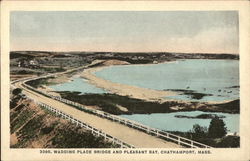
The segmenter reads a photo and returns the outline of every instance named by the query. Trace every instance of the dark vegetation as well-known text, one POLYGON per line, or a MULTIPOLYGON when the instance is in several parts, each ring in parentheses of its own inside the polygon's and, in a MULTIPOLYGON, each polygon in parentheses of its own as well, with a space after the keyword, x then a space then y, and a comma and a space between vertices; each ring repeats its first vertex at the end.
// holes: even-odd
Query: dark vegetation
POLYGON ((189 53, 191 54, 185 53, 178 53, 160 52, 156 52, 140 53, 136 52, 132 53, 125 53, 107 52, 97 52, 93 53, 88 53, 90 54, 85 53, 88 55, 92 55, 94 54, 96 59, 100 59, 104 60, 111 59, 118 59, 116 60, 126 61, 132 64, 140 64, 153 63, 153 61, 161 62, 168 61, 172 61, 178 59, 239 59, 239 57, 238 55, 226 54, 209 54, 189 53))
POLYGON ((58 131, 51 141, 51 147, 56 148, 83 148, 81 147, 88 148, 108 148, 112 147, 115 148, 116 146, 111 143, 103 143, 104 141, 102 137, 97 137, 93 136, 90 132, 83 131, 81 128, 77 127, 72 127, 69 125, 63 127, 57 128, 58 131))
POLYGON ((114 94, 87 94, 81 95, 80 92, 71 92, 65 91, 67 92, 58 92, 62 97, 63 98, 76 102, 86 105, 94 105, 100 107, 102 110, 112 114, 117 114, 115 115, 124 114, 132 114, 136 113, 138 114, 149 113, 147 114, 154 113, 160 113, 173 112, 177 112, 168 107, 170 107, 180 105, 178 106, 182 106, 186 105, 183 103, 179 103, 174 101, 162 103, 155 102, 151 102, 138 99, 130 98, 127 96, 122 96, 114 94), (123 111, 118 108, 117 105, 123 106, 124 107, 128 109, 128 111, 123 111))
POLYGON ((218 137, 222 137, 226 135, 227 131, 227 129, 223 120, 217 117, 214 117, 211 121, 208 129, 208 133, 210 137, 214 138, 218 137))
POLYGON ((216 117, 221 118, 225 118, 225 116, 213 114, 202 114, 195 116, 191 116, 179 115, 175 115, 175 117, 180 118, 196 119, 211 119, 216 117))
POLYGON ((51 85, 52 83, 47 80, 54 78, 52 77, 48 77, 46 78, 42 78, 30 81, 29 81, 25 83, 35 88, 37 88, 43 85, 51 85))
POLYGON ((19 75, 22 74, 20 75, 31 74, 36 74, 37 72, 29 70, 18 70, 14 73, 19 75))
MULTIPOLYGON (((17 89, 12 90, 11 94, 12 96, 10 100, 10 108, 13 108, 17 106, 18 101, 24 97, 26 97, 21 93, 22 91, 23 90, 19 88, 15 88, 17 89)), ((21 105, 20 106, 24 106, 22 105, 21 105)), ((21 107, 17 107, 19 108, 21 107)))
POLYGON ((240 137, 238 136, 225 136, 227 131, 227 129, 225 126, 225 124, 222 119, 218 118, 219 117, 214 117, 211 121, 209 127, 210 128, 199 126, 201 125, 196 124, 192 127, 194 128, 188 132, 170 132, 196 141, 213 147, 222 148, 227 148, 231 147, 233 148, 240 147, 240 137))
MULTIPOLYGON (((115 94, 108 94, 110 93, 102 94, 80 94, 80 92, 76 92, 64 91, 60 92, 56 91, 62 96, 60 97, 85 105, 89 105, 96 106, 100 107, 103 111, 118 115, 123 114, 139 114, 162 113, 167 113, 181 111, 192 111, 197 110, 207 112, 220 112, 237 113, 239 108, 234 106, 240 106, 234 103, 238 100, 223 104, 202 104, 198 102, 184 103, 176 101, 168 101, 163 103, 147 101, 128 97, 129 96, 122 96, 115 94), (121 111, 117 106, 119 105, 128 109, 128 111, 121 111), (177 110, 171 107, 177 107, 184 107, 177 110)), ((207 117, 205 116, 199 116, 202 117, 207 117)))
POLYGON ((30 59, 30 60, 34 58, 35 57, 37 56, 33 55, 30 55, 29 52, 10 52, 10 59, 22 58, 28 60, 26 59, 30 59))
MULTIPOLYGON (((230 102, 215 104, 211 104, 207 103, 199 107, 199 110, 206 112, 221 112, 235 114, 239 114, 240 112, 240 100, 238 99, 236 100, 230 101, 230 102)), ((194 101, 193 103, 195 103, 194 101)))
MULTIPOLYGON (((151 56, 147 55, 149 58, 136 59, 132 59, 128 57, 120 56, 116 56, 115 59, 117 60, 124 61, 128 62, 132 64, 144 64, 153 63, 153 59, 151 59, 151 56)), ((108 60, 111 58, 109 57, 103 56, 99 56, 98 59, 104 60, 108 60)))
POLYGON ((132 64, 139 64, 158 63, 168 61, 173 61, 179 59, 234 59, 238 60, 240 56, 229 54, 201 54, 197 53, 193 54, 181 53, 157 52, 151 53, 130 53, 108 52, 59 52, 37 51, 11 51, 10 54, 10 60, 11 74, 42 74, 64 71, 71 68, 79 67, 84 65, 88 65, 95 60, 104 60, 113 59, 117 60, 126 61, 132 64), (20 72, 18 68, 23 68, 20 72), (30 69, 32 69, 34 73, 31 73, 30 69), (29 70, 26 72, 22 70, 29 70))
MULTIPOLYGON (((176 89, 171 89, 170 91, 183 92, 179 95, 188 95, 192 98, 190 99, 195 99, 199 100, 206 96, 212 96, 212 94, 210 94, 195 92, 194 90, 190 90, 176 89)), ((168 91, 170 90, 166 90, 168 91)))
POLYGON ((10 131, 11 135, 15 135, 18 142, 11 143, 10 147, 13 148, 76 148, 114 148, 118 146, 106 141, 101 137, 97 137, 93 135, 88 131, 73 124, 67 121, 61 119, 57 117, 49 111, 38 107, 23 96, 20 89, 15 89, 12 93, 12 98, 10 104, 10 131))
POLYGON ((232 86, 230 87, 226 87, 229 88, 240 88, 240 86, 232 86))
POLYGON ((13 95, 17 95, 21 94, 22 90, 23 89, 17 88, 13 90, 12 93, 13 95))

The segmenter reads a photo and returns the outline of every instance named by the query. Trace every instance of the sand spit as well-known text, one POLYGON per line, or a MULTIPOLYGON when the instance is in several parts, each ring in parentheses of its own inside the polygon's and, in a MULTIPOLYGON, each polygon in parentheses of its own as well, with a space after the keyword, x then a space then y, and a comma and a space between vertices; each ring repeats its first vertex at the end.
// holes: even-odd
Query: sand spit
POLYGON ((134 98, 146 100, 151 101, 162 101, 166 100, 163 97, 175 95, 177 94, 174 92, 168 91, 164 91, 149 89, 132 86, 123 84, 115 83, 98 77, 93 74, 95 72, 101 70, 106 67, 112 65, 117 65, 128 64, 127 62, 119 61, 110 60, 103 62, 103 66, 99 67, 92 68, 86 69, 82 72, 81 76, 90 81, 88 82, 100 88, 102 88, 110 92, 111 93, 113 93, 124 96, 128 96, 134 98))
POLYGON ((60 96, 60 94, 56 92, 53 92, 53 89, 50 88, 44 85, 40 87, 38 87, 38 91, 39 90, 48 94, 55 96, 60 96))

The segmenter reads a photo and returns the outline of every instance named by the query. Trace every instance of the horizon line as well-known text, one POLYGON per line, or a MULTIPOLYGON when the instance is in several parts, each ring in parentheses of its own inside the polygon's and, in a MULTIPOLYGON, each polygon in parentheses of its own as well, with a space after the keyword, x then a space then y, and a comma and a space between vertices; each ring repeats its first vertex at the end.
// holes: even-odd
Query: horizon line
POLYGON ((140 52, 135 52, 137 51, 133 52, 129 51, 128 52, 124 51, 59 51, 43 50, 10 50, 10 52, 53 52, 57 53, 61 52, 65 53, 66 52, 81 52, 88 53, 86 52, 93 53, 166 53, 183 54, 224 54, 235 55, 239 55, 239 53, 224 53, 208 52, 179 52, 163 51, 154 51, 144 52, 146 51, 140 52))

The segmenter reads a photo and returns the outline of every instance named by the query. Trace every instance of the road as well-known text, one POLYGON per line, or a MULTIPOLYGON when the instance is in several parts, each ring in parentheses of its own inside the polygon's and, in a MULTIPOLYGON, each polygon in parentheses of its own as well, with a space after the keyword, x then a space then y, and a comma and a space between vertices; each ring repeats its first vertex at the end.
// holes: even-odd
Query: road
POLYGON ((182 147, 178 145, 171 142, 168 142, 140 131, 134 129, 118 123, 111 121, 107 119, 96 116, 76 109, 70 106, 63 103, 44 96, 28 89, 23 86, 21 82, 17 82, 15 86, 23 89, 23 93, 29 97, 35 100, 53 107, 63 112, 72 116, 77 119, 94 127, 101 130, 106 133, 129 144, 133 145, 137 148, 179 148, 182 147))

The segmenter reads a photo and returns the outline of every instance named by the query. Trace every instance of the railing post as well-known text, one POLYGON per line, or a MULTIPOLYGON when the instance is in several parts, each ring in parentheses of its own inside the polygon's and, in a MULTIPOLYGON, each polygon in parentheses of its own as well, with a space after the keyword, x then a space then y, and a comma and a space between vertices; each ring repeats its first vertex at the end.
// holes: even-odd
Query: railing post
POLYGON ((108 139, 106 137, 106 133, 104 133, 104 140, 108 139))

